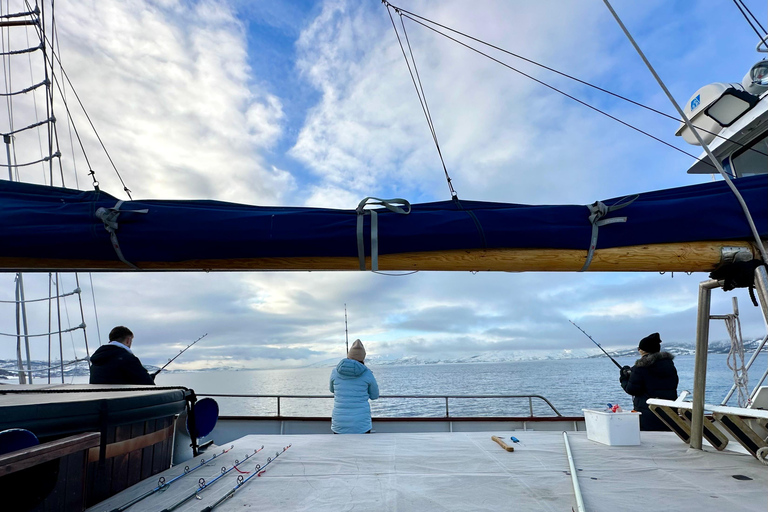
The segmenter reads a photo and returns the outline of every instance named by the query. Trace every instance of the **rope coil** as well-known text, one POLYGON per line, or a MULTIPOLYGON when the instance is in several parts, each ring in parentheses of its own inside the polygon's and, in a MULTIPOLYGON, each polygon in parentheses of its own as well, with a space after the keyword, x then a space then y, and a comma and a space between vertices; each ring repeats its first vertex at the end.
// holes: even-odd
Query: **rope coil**
POLYGON ((750 395, 748 387, 748 372, 745 363, 745 350, 741 331, 740 320, 736 313, 725 315, 723 319, 727 330, 730 336, 731 346, 727 359, 727 367, 733 371, 733 380, 738 393, 738 401, 739 407, 746 407, 750 400, 750 395))

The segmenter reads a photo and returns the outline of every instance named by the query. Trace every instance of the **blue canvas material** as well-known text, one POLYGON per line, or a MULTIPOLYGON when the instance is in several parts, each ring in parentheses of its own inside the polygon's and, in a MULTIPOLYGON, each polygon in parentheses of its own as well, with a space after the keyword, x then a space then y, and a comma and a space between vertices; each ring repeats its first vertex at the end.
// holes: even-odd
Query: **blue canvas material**
MULTIPOLYGON (((202 259, 220 260, 267 257, 358 257, 355 210, 287 207, 262 207, 203 200, 137 200, 122 203, 116 232, 123 255, 128 262, 171 262, 202 259), (129 210, 148 210, 144 213, 133 213, 129 210)), ((521 248, 588 249, 592 233, 587 205, 530 205, 467 201, 445 201, 412 205, 411 214, 403 215, 384 209, 378 210, 378 254, 489 248, 521 248)), ((118 199, 100 191, 83 191, 0 180, 0 257, 48 258, 65 261, 118 261, 103 222, 94 215, 98 208, 114 208, 118 199)), ((600 227, 597 249, 635 245, 703 241, 753 240, 752 234, 739 203, 724 181, 719 181, 677 188, 640 193, 632 203, 607 217, 626 217, 628 221, 600 227)), ((749 207, 761 237, 768 237, 768 174, 733 180, 749 207)), ((366 220, 364 236, 366 254, 370 254, 370 221, 366 220)), ((602 202, 611 206, 623 198, 611 198, 602 202)))

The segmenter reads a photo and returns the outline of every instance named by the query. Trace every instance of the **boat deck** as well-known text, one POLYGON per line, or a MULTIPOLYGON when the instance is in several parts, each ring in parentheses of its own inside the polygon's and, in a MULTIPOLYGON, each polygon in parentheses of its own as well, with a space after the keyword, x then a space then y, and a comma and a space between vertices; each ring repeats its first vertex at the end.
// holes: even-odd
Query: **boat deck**
MULTIPOLYGON (((230 451, 127 509, 132 512, 164 510, 195 491, 202 476, 207 482, 262 445, 264 449, 239 466, 240 471, 251 471, 286 446, 292 445, 268 466, 260 477, 253 477, 215 511, 251 510, 377 510, 417 511, 432 510, 490 510, 560 511, 577 510, 562 432, 487 432, 421 433, 378 433, 370 435, 249 435, 234 442, 230 451), (495 434, 516 448, 509 453, 490 439, 495 434), (516 436, 521 443, 510 443, 510 435, 516 436)), ((607 446, 588 440, 586 432, 568 432, 586 511, 674 510, 680 511, 721 510, 760 511, 768 510, 768 467, 750 456, 733 452, 717 452, 707 446, 703 451, 691 450, 672 433, 641 432, 641 446, 607 446)), ((214 503, 237 485, 237 471, 232 471, 175 510, 199 512, 214 503)), ((110 511, 159 486, 154 477, 132 487, 94 507, 91 512, 110 511)), ((168 481, 183 473, 183 463, 160 474, 168 481)), ((209 449, 203 457, 207 458, 230 446, 209 449)), ((200 457, 186 463, 191 468, 199 464, 200 457)))

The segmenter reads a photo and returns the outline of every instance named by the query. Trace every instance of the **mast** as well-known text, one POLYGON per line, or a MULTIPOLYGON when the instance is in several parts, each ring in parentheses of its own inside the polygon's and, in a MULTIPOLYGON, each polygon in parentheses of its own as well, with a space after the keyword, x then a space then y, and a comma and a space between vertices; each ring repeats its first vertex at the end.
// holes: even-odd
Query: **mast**
MULTIPOLYGON (((55 20, 51 12, 49 17, 51 38, 47 36, 45 2, 40 5, 24 3, 21 12, 3 12, 0 21, 2 65, 5 85, 4 98, 7 120, 0 129, 5 149, 6 163, 0 166, 8 168, 8 180, 21 182, 30 180, 29 171, 39 167, 43 169, 43 180, 46 185, 54 185, 54 160, 59 159, 58 166, 61 173, 61 186, 65 185, 54 112, 54 85, 55 63, 60 61, 54 44, 55 20), (24 77, 21 85, 15 85, 12 72, 23 59, 29 60, 29 77, 24 77), (37 94, 43 94, 45 101, 42 113, 38 109, 37 94), (40 67, 32 64, 32 53, 42 62, 40 67), (24 113, 20 117, 35 119, 25 119, 19 124, 14 112, 24 113), (34 34, 39 44, 30 46, 29 40, 34 34), (34 148, 34 136, 37 135, 39 155, 34 148)), ((51 378, 51 348, 52 334, 51 323, 53 314, 57 317, 59 344, 59 370, 64 383, 64 357, 62 333, 82 329, 88 360, 89 352, 78 276, 75 273, 76 288, 72 291, 61 291, 59 273, 55 274, 56 293, 52 295, 51 285, 52 273, 47 274, 48 295, 46 299, 26 296, 24 268, 15 269, 15 301, 0 301, 16 305, 16 333, 2 335, 16 338, 16 365, 20 384, 33 384, 32 354, 30 338, 48 336, 48 383, 51 378), (66 297, 76 294, 80 304, 80 326, 63 330, 61 301, 66 297), (27 303, 48 301, 48 332, 33 328, 32 335, 28 323, 36 317, 28 315, 27 303)), ((26 284, 31 284, 31 295, 37 295, 34 274, 26 284)), ((77 361, 77 354, 73 344, 73 359, 77 361)))

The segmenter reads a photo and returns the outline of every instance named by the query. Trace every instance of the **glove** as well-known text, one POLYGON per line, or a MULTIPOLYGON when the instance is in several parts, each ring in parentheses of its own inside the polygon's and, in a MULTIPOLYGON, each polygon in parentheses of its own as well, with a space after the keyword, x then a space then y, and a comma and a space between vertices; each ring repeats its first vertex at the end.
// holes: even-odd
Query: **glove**
POLYGON ((620 373, 620 381, 624 381, 629 380, 631 373, 631 369, 630 367, 625 365, 625 366, 621 368, 620 373))

